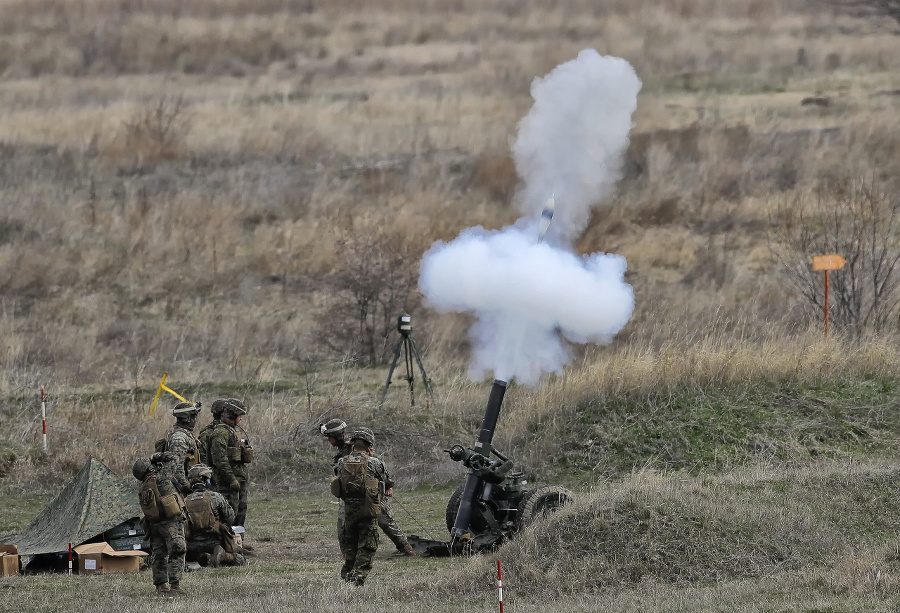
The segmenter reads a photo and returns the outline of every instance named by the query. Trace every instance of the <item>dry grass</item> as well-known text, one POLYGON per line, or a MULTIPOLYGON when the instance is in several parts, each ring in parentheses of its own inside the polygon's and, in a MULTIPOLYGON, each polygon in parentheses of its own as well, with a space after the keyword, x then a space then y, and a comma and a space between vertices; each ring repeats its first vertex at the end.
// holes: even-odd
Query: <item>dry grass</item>
MULTIPOLYGON (((336 509, 325 492, 256 498, 252 536, 257 553, 248 567, 187 573, 183 584, 190 595, 167 605, 170 609, 203 611, 260 607, 276 612, 295 610, 298 597, 310 608, 323 611, 344 611, 363 597, 373 610, 420 611, 425 601, 430 610, 451 612, 496 607, 496 559, 503 562, 505 607, 519 611, 543 611, 561 606, 579 611, 719 611, 800 610, 891 611, 898 586, 896 520, 891 510, 897 482, 897 463, 853 463, 823 462, 800 469, 766 466, 702 479, 643 470, 596 490, 579 490, 578 504, 534 525, 493 554, 471 558, 409 559, 393 557, 387 546, 379 549, 371 579, 361 591, 342 585, 337 577, 338 561, 333 536, 336 509)), ((150 578, 144 573, 91 577, 48 575, 0 579, 10 609, 24 612, 67 609, 73 600, 95 611, 158 611, 160 603, 150 595, 150 578)), ((402 493, 401 525, 439 537, 447 490, 402 493)))
MULTIPOLYGON (((515 171, 508 156, 509 141, 530 106, 530 81, 588 47, 630 60, 643 82, 624 176, 614 200, 595 213, 577 248, 626 256, 637 305, 632 320, 611 346, 578 349, 568 370, 535 389, 511 387, 497 444, 514 451, 540 477, 573 471, 585 482, 605 483, 610 457, 579 446, 577 436, 614 437, 578 420, 605 415, 625 432, 642 407, 670 409, 687 399, 692 428, 709 415, 705 401, 747 420, 773 389, 792 389, 810 421, 837 432, 817 447, 797 433, 797 440, 759 436, 760 450, 703 465, 719 471, 765 457, 771 442, 791 464, 809 460, 810 449, 842 458, 862 450, 890 454, 892 425, 862 414, 877 403, 887 406, 898 368, 896 329, 871 338, 822 340, 818 317, 790 291, 765 243, 772 208, 834 175, 886 178, 898 173, 897 94, 900 89, 900 41, 890 20, 863 20, 799 0, 562 1, 514 0, 374 0, 150 1, 0 0, 0 394, 0 453, 11 470, 0 482, 5 494, 41 486, 52 492, 92 452, 122 472, 169 424, 167 413, 144 417, 162 372, 178 390, 208 402, 225 393, 246 396, 254 410, 247 424, 261 452, 254 485, 264 491, 312 489, 327 455, 312 428, 324 417, 339 415, 352 422, 379 421, 383 448, 403 483, 429 485, 459 476, 439 450, 449 442, 467 442, 482 417, 486 385, 465 380, 468 316, 433 314, 414 296, 407 305, 439 399, 411 408, 397 380, 383 412, 374 411, 387 368, 359 369, 349 352, 332 351, 326 339, 340 234, 391 228, 416 251, 474 225, 496 228, 514 222, 515 171), (817 397, 871 433, 855 440, 810 406, 817 397), (37 396, 41 384, 50 391, 50 453, 41 452, 37 396)), ((876 595, 895 580, 877 575, 890 544, 865 544, 862 555, 781 575, 774 581, 787 594, 771 608, 882 606, 876 595)), ((602 603, 567 593, 563 602, 578 610, 745 610, 764 579, 729 580, 727 586, 657 587, 651 579, 602 603)), ((702 461, 676 445, 663 451, 649 446, 634 455, 651 464, 702 461)), ((300 578, 292 585, 324 608, 336 605, 300 578)), ((519 608, 541 610, 537 596, 519 608)))
MULTIPOLYGON (((787 197, 834 170, 891 175, 898 158, 894 130, 897 42, 888 24, 811 11, 804 3, 741 2, 616 3, 599 11, 588 2, 561 2, 552 11, 537 3, 426 3, 410 27, 402 2, 367 3, 368 18, 344 12, 334 3, 271 3, 249 10, 241 3, 109 3, 6 3, 0 22, 0 62, 6 64, 0 121, 1 158, 0 275, 12 341, 4 366, 8 373, 28 365, 37 378, 70 382, 87 374, 116 386, 140 370, 175 370, 182 359, 224 378, 235 358, 303 361, 320 356, 312 314, 324 304, 322 278, 337 266, 334 238, 347 219, 365 215, 402 229, 426 245, 474 225, 497 227, 516 219, 509 202, 516 186, 506 147, 529 103, 528 82, 588 45, 631 60, 644 82, 625 178, 614 202, 597 214, 577 246, 582 251, 610 250, 627 256, 638 309, 622 337, 634 339, 635 351, 663 345, 681 330, 702 339, 711 316, 759 327, 783 327, 783 335, 806 329, 806 316, 780 278, 763 241, 771 199, 787 197), (163 135, 146 123, 178 100, 178 122, 163 135), (237 319, 250 312, 255 323, 242 332, 237 319), (827 101, 829 106, 800 104, 811 95, 827 101), (79 66, 46 59, 79 57, 79 66), (671 316, 683 325, 662 329, 671 316), (72 305, 85 305, 73 321, 72 305)), ((461 356, 457 323, 408 304, 442 355, 461 356)))

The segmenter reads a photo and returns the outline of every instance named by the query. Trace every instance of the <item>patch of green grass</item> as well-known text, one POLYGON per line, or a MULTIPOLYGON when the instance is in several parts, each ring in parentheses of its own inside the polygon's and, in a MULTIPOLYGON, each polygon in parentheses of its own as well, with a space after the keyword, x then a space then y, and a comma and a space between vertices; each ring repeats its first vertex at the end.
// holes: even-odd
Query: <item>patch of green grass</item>
POLYGON ((0 513, 0 544, 4 538, 23 530, 46 504, 51 498, 46 495, 25 495, 21 496, 5 496, 3 500, 2 509, 0 513))
POLYGON ((553 435, 548 437, 545 424, 529 426, 529 437, 519 445, 526 450, 533 446, 552 460, 546 467, 548 473, 576 475, 591 472, 613 476, 628 473, 636 467, 651 465, 670 470, 685 470, 691 473, 716 472, 759 461, 811 460, 820 457, 841 457, 892 453, 900 436, 900 403, 893 393, 897 381, 883 380, 850 380, 789 388, 773 382, 700 388, 684 386, 664 394, 652 393, 599 398, 572 407, 555 424, 553 435), (558 442, 550 450, 548 441, 558 442))

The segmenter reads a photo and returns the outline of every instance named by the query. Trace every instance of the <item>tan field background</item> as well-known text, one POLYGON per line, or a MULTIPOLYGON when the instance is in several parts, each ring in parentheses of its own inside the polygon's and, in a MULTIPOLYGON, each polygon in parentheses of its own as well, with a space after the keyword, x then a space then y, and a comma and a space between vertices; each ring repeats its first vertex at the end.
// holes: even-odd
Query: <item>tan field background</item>
MULTIPOLYGON (((254 432, 271 448, 283 444, 284 427, 308 437, 320 419, 338 413, 363 422, 371 417, 395 341, 393 320, 402 308, 413 314, 416 338, 440 398, 434 407, 419 406, 426 420, 440 411, 439 430, 468 432, 480 413, 487 385, 465 380, 468 317, 434 314, 414 289, 420 255, 433 243, 474 225, 497 228, 514 221, 517 178, 507 147, 530 104, 529 83, 586 48, 626 58, 643 81, 623 178, 613 199, 598 208, 577 249, 623 254, 637 309, 612 346, 577 348, 567 377, 519 393, 528 416, 553 402, 701 379, 805 378, 897 371, 896 324, 869 335, 822 338, 822 316, 789 285, 769 246, 775 211, 809 195, 822 179, 838 175, 887 187, 897 174, 900 37, 891 19, 854 15, 832 3, 705 0, 670 2, 505 1, 361 2, 91 1, 53 2, 0 2, 0 310, 3 443, 28 480, 32 463, 58 465, 59 456, 40 456, 39 388, 48 389, 52 440, 79 464, 85 452, 99 453, 120 470, 167 426, 168 395, 154 421, 143 418, 163 371, 174 389, 209 402, 218 395, 239 394, 272 412, 255 417, 254 432), (375 318, 371 355, 349 342, 359 329, 343 280, 367 276, 373 261, 383 262, 407 284, 375 318)), ((396 385, 382 418, 401 419, 408 399, 396 385)))
MULTIPOLYGON (((191 610, 296 610, 300 598, 317 610, 347 610, 359 596, 335 579, 332 506, 320 500, 330 455, 315 427, 330 416, 371 425, 410 505, 440 532, 444 501, 463 472, 440 451, 454 441, 468 444, 481 419, 490 382, 467 379, 469 317, 438 314, 424 304, 415 284, 423 251, 471 226, 499 228, 516 221, 517 174, 508 147, 531 104, 530 83, 587 47, 629 60, 643 83, 622 178, 613 197, 597 209, 577 245, 578 253, 607 252, 625 255, 637 305, 630 322, 610 345, 573 348, 571 365, 534 388, 510 386, 496 440, 538 478, 561 479, 579 491, 580 503, 507 546, 515 610, 547 611, 550 602, 578 611, 895 611, 898 580, 896 427, 900 329, 895 312, 878 329, 834 324, 826 340, 820 308, 801 295, 775 252, 799 205, 828 211, 842 202, 834 182, 860 183, 896 203, 900 170, 900 23, 835 1, 755 0, 0 0, 0 494, 0 534, 16 531, 93 454, 124 475, 170 424, 171 395, 148 417, 160 378, 191 400, 240 395, 252 406, 246 424, 258 453, 252 472, 259 560, 238 576, 216 571, 195 584, 191 610), (435 389, 433 402, 417 380, 415 407, 398 372, 384 407, 377 406, 402 310, 413 315, 414 334, 435 389), (628 433, 635 417, 689 413, 673 438, 704 460, 694 465, 645 445, 654 432, 628 433), (758 434, 721 428, 721 441, 691 435, 757 406, 749 390, 772 399, 771 413, 788 425, 758 434), (49 450, 42 448, 40 388, 47 390, 49 450), (694 406, 719 395, 725 408, 713 416, 694 406), (371 280, 380 293, 364 305, 354 293, 371 280)), ((375 610, 486 610, 496 606, 490 558, 379 563, 384 581, 365 588, 375 610)), ((43 577, 0 582, 16 611, 69 610, 74 598, 98 611, 157 611, 145 576, 108 578, 104 585, 43 577)), ((805 252, 786 262, 818 284, 805 252)))

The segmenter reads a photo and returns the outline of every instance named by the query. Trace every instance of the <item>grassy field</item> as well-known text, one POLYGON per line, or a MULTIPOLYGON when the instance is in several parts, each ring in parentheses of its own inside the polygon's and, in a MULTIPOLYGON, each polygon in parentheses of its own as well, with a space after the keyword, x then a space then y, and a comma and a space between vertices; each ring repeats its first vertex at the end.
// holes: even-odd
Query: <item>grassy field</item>
MULTIPOLYGON (((575 611, 891 611, 896 607, 900 565, 895 495, 899 471, 896 462, 825 461, 805 468, 763 467, 703 478, 644 470, 602 487, 580 488, 578 504, 533 527, 494 553, 472 558, 407 558, 395 555, 384 537, 369 581, 364 588, 349 588, 338 577, 340 561, 333 533, 337 509, 327 493, 257 495, 252 502, 248 533, 255 554, 245 568, 201 569, 186 574, 183 584, 189 595, 163 604, 152 593, 149 570, 135 574, 96 576, 41 575, 0 579, 5 606, 14 611, 129 611, 245 609, 339 611, 357 605, 362 597, 373 610, 487 611, 496 607, 496 560, 503 562, 505 608, 535 612, 563 606, 575 611)), ((399 523, 411 532, 444 539, 443 513, 450 489, 420 488, 398 494, 394 509, 399 523)))
MULTIPOLYGON (((578 492, 580 503, 501 549, 510 611, 893 611, 898 604, 896 503, 900 366, 897 284, 871 265, 871 253, 896 254, 900 203, 900 38, 895 20, 848 10, 844 3, 797 0, 481 0, 152 0, 0 0, 0 535, 19 531, 92 454, 124 476, 170 424, 171 396, 148 415, 160 378, 191 400, 240 395, 252 409, 246 421, 255 449, 251 536, 258 552, 248 568, 192 572, 186 583, 193 596, 162 607, 198 610, 347 610, 364 594, 374 610, 472 611, 496 607, 494 558, 408 560, 380 551, 372 584, 357 592, 341 584, 332 527, 336 508, 325 492, 329 453, 315 427, 332 416, 373 427, 381 454, 399 482, 397 518, 406 529, 442 539, 446 499, 465 474, 441 451, 454 443, 471 444, 483 414, 490 381, 469 380, 471 315, 435 312, 417 287, 423 252, 475 225, 497 230, 517 221, 522 181, 509 147, 532 104, 530 84, 586 48, 628 60, 642 82, 620 180, 612 197, 595 207, 573 250, 624 255, 636 309, 610 344, 573 346, 568 366, 531 387, 511 384, 495 440, 536 483, 560 483, 578 492), (416 380, 415 407, 397 374, 385 405, 380 404, 400 311, 409 311, 436 397, 430 400, 416 380), (857 245, 870 259, 831 276, 835 292, 830 337, 823 339, 821 277, 808 269, 811 255, 857 245), (42 449, 40 387, 46 388, 49 449, 42 449)), ((35 576, 0 580, 4 611, 158 611, 146 574, 102 577, 35 576)))

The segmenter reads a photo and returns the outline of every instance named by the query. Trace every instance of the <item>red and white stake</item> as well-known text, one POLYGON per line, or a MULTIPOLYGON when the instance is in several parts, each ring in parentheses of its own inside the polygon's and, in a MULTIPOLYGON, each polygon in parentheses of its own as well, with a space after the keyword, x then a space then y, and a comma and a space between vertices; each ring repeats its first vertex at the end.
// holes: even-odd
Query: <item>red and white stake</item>
POLYGON ((41 398, 42 420, 43 449, 47 452, 48 446, 47 437, 46 416, 46 412, 45 393, 44 386, 41 386, 41 398))
POLYGON ((499 604, 499 609, 500 613, 503 613, 504 608, 503 605, 502 575, 501 561, 497 559, 497 581, 499 604))
POLYGON ((68 543, 68 574, 71 575, 73 571, 73 550, 72 543, 68 543))

